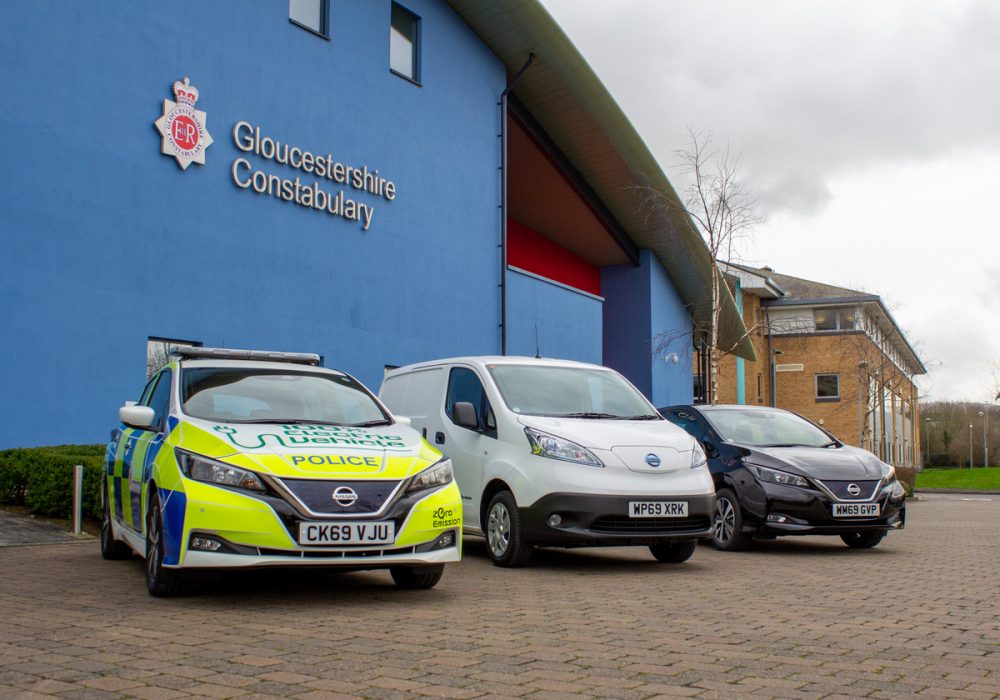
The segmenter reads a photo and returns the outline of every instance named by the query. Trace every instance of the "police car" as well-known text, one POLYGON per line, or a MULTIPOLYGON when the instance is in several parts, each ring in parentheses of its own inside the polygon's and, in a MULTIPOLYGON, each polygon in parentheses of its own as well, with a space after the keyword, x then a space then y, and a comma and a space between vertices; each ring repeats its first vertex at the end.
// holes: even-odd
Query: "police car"
POLYGON ((401 418, 395 418, 372 393, 347 373, 319 367, 318 355, 185 347, 147 383, 138 402, 129 402, 119 409, 120 422, 107 449, 103 481, 104 513, 100 548, 105 559, 127 559, 134 553, 145 558, 147 590, 156 597, 179 593, 186 570, 273 566, 319 566, 352 569, 387 569, 400 588, 427 589, 439 582, 445 563, 461 559, 461 501, 450 463, 401 418))

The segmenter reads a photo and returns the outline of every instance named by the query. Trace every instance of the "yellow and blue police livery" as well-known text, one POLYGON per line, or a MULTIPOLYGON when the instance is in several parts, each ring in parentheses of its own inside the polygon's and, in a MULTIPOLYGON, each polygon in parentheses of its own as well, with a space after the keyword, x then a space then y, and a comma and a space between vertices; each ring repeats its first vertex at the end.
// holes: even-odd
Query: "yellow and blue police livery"
POLYGON ((152 595, 171 595, 182 589, 184 570, 262 566, 329 566, 356 569, 387 568, 398 586, 414 589, 430 588, 439 581, 446 563, 461 559, 461 500, 450 463, 401 418, 395 418, 366 388, 346 373, 319 367, 318 355, 183 347, 174 360, 150 379, 137 402, 128 402, 119 411, 121 425, 114 430, 106 454, 101 551, 105 559, 130 558, 134 552, 145 558, 147 587, 152 595))

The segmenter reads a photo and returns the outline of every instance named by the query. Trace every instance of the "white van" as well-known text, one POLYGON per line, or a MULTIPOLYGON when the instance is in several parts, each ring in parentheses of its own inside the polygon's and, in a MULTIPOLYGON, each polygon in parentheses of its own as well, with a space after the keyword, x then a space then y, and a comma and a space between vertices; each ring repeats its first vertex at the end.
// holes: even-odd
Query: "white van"
POLYGON ((393 412, 408 417, 427 440, 451 459, 462 498, 464 532, 487 536, 489 557, 499 566, 525 565, 534 545, 556 546, 645 545, 659 561, 677 563, 691 557, 698 538, 711 534, 716 494, 703 450, 691 436, 662 418, 641 393, 617 372, 601 366, 568 361, 506 356, 458 358, 420 363, 389 371, 383 381, 379 397, 393 412))

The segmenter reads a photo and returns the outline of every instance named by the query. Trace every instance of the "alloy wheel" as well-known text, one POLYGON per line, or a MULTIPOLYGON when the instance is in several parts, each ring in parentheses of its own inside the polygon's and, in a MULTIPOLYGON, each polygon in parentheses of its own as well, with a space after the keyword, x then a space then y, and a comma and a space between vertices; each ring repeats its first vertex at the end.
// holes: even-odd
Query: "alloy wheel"
POLYGON ((715 541, 721 544, 729 541, 733 536, 735 529, 735 510, 733 505, 727 498, 718 498, 716 505, 716 511, 714 525, 714 535, 715 541))

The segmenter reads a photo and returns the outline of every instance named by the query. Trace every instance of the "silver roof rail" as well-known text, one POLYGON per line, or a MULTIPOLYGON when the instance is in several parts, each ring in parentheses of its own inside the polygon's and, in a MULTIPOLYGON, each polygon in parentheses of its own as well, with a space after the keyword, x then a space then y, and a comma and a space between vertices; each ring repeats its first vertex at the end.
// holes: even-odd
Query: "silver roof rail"
POLYGON ((320 362, 320 355, 313 353, 300 353, 236 349, 187 346, 174 346, 169 354, 180 359, 215 359, 283 362, 318 366, 320 362))

